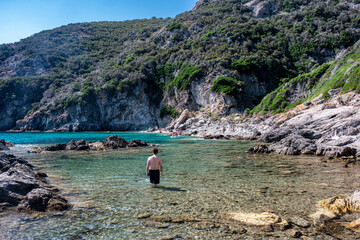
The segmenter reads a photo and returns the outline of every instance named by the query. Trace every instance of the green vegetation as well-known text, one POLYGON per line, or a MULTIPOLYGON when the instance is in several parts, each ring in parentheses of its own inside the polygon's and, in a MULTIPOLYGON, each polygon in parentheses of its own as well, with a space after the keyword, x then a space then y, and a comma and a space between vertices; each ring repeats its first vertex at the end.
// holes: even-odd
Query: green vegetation
POLYGON ((170 32, 171 31, 175 29, 180 29, 184 26, 180 23, 176 22, 174 22, 170 23, 167 27, 167 28, 170 32))
POLYGON ((197 78, 201 77, 203 73, 201 66, 197 65, 196 66, 192 66, 189 64, 182 64, 177 76, 166 86, 169 87, 175 87, 180 90, 186 90, 190 88, 191 84, 191 82, 197 78))
POLYGON ((254 72, 259 69, 259 66, 257 62, 247 58, 242 58, 232 63, 231 67, 234 69, 238 70, 240 72, 245 73, 249 73, 254 72))
POLYGON ((168 105, 164 105, 161 110, 160 117, 163 118, 166 116, 171 116, 172 118, 176 118, 179 114, 179 113, 176 108, 168 105))
POLYGON ((230 77, 225 77, 221 76, 215 80, 212 87, 211 88, 212 91, 217 92, 221 92, 230 95, 236 95, 239 85, 243 84, 243 82, 236 80, 230 77))
POLYGON ((203 36, 203 40, 209 40, 212 35, 213 37, 216 33, 216 31, 210 31, 203 36))
POLYGON ((63 102, 60 107, 64 109, 65 109, 75 104, 77 104, 81 103, 81 98, 80 98, 76 96, 71 96, 67 98, 63 101, 63 102))
POLYGON ((269 111, 273 113, 277 113, 284 112, 306 101, 309 101, 322 94, 322 97, 327 99, 331 97, 328 92, 332 89, 341 89, 341 93, 346 93, 350 91, 356 91, 360 92, 360 54, 352 54, 347 57, 336 61, 332 63, 326 63, 317 67, 309 73, 303 74, 289 80, 285 80, 278 88, 264 97, 260 104, 255 107, 250 113, 259 113, 263 114, 269 111), (295 101, 291 101, 291 97, 294 97, 294 93, 296 86, 300 86, 305 85, 308 92, 307 95, 295 101))
POLYGON ((128 64, 134 60, 135 58, 136 57, 132 56, 130 57, 125 60, 125 64, 128 64))
POLYGON ((42 102, 37 102, 32 104, 33 106, 34 107, 30 109, 27 114, 30 114, 38 110, 42 104, 40 103, 42 102))

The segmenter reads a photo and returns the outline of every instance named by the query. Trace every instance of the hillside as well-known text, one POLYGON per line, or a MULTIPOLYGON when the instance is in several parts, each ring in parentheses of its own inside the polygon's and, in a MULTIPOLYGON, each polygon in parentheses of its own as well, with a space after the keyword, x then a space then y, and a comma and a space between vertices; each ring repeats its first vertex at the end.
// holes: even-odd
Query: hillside
MULTIPOLYGON (((200 0, 192 10, 179 15, 173 19, 149 19, 119 22, 105 22, 73 24, 37 34, 14 44, 0 46, 0 130, 16 129, 29 130, 61 130, 70 131, 93 130, 116 130, 145 129, 156 126, 163 127, 186 108, 192 112, 205 111, 218 116, 224 116, 250 109, 254 112, 283 111, 312 96, 317 96, 320 92, 339 87, 337 82, 343 82, 344 89, 347 84, 341 76, 331 81, 336 83, 324 83, 310 96, 297 97, 299 91, 288 91, 285 86, 299 81, 304 87, 315 88, 306 80, 313 77, 312 69, 322 66, 316 74, 317 79, 332 68, 332 61, 346 49, 351 48, 360 37, 360 2, 353 0, 340 1, 276 0, 261 1, 211 0, 200 0), (267 97, 258 105, 269 92, 267 97)), ((356 89, 358 84, 356 79, 348 89, 356 89)), ((324 77, 323 82, 329 81, 324 77)))

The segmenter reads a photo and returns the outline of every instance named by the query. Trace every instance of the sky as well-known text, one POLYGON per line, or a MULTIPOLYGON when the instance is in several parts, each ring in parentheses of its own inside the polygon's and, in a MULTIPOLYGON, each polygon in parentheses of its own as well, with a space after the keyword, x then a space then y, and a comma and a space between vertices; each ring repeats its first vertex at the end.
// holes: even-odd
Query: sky
POLYGON ((173 17, 179 14, 190 10, 194 7, 197 0, 0 0, 0 44, 17 42, 38 32, 51 29, 72 23, 100 21, 118 21, 156 17, 173 17))

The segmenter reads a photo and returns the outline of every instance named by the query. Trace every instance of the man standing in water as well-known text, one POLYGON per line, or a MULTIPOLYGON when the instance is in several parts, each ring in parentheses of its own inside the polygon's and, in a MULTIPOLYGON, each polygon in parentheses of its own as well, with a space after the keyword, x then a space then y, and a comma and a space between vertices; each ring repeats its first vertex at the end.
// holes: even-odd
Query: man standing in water
POLYGON ((157 156, 158 152, 158 149, 154 147, 153 152, 154 155, 149 157, 147 163, 146 171, 148 176, 150 176, 150 183, 156 185, 160 183, 160 176, 164 175, 163 174, 163 171, 162 162, 161 158, 157 156), (159 168, 160 167, 161 172, 160 174, 159 168))

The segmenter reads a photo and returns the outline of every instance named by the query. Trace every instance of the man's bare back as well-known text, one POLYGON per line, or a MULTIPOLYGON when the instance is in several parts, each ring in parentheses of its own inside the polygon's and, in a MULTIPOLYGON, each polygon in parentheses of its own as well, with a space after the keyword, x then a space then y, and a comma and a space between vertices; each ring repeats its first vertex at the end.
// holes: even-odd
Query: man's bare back
POLYGON ((149 157, 147 161, 146 172, 149 177, 150 175, 150 182, 155 185, 160 183, 160 176, 164 175, 163 174, 163 169, 162 162, 161 158, 157 156, 158 150, 159 149, 155 148, 154 147, 153 152, 154 155, 149 157), (160 167, 160 171, 159 169, 160 167))
POLYGON ((159 166, 162 165, 162 161, 161 158, 155 155, 152 156, 148 158, 149 170, 159 170, 159 166))

